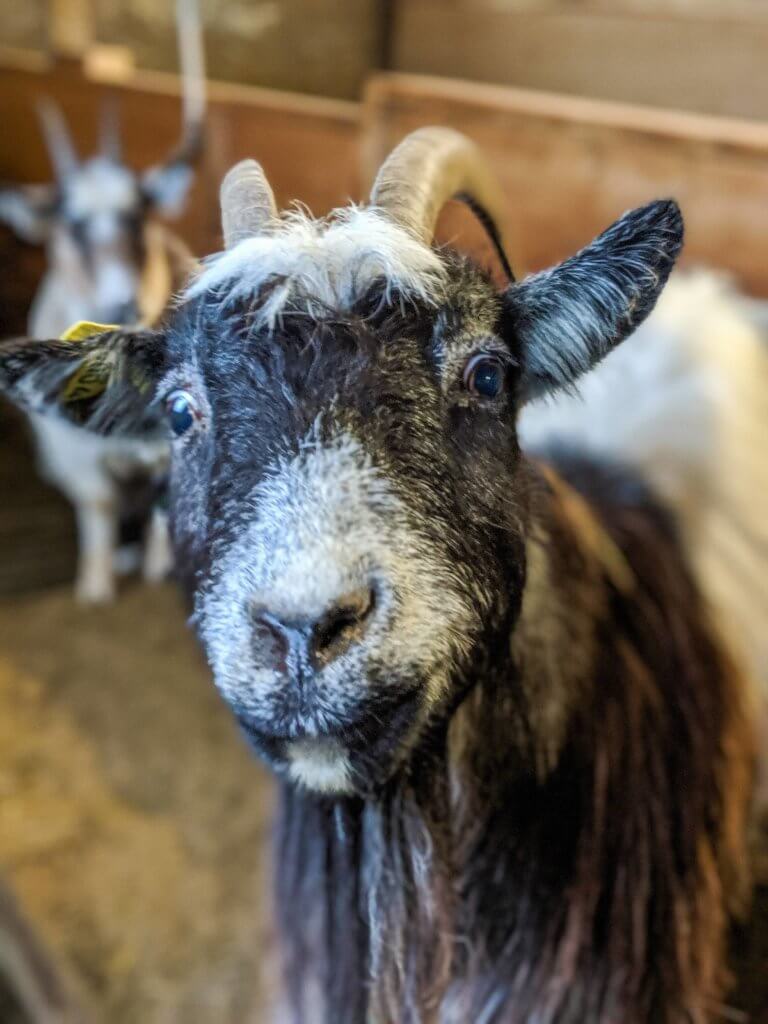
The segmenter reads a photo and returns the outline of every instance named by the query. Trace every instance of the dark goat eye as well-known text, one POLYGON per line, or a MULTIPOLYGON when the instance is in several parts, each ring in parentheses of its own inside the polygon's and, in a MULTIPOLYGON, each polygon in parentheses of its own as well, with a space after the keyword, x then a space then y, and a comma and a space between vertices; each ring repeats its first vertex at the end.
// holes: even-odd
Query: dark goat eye
POLYGON ((468 391, 483 398, 494 399, 502 393, 505 383, 505 369, 501 360, 497 357, 486 355, 476 355, 467 362, 464 372, 464 384, 468 391))
POLYGON ((194 424, 196 416, 196 409, 194 400, 190 394, 183 390, 175 390, 169 394, 166 400, 166 408, 171 429, 176 436, 180 436, 187 432, 194 424))

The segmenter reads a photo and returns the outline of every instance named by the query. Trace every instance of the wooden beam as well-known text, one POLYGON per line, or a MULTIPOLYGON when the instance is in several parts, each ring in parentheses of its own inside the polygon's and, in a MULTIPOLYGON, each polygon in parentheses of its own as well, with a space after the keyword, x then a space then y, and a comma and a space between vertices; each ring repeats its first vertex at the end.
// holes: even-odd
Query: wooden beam
POLYGON ((93 22, 91 0, 49 0, 49 41, 51 50, 56 55, 76 59, 83 56, 93 40, 93 22))
POLYGON ((392 69, 543 90, 738 117, 768 118, 768 5, 762 0, 397 0, 392 69))

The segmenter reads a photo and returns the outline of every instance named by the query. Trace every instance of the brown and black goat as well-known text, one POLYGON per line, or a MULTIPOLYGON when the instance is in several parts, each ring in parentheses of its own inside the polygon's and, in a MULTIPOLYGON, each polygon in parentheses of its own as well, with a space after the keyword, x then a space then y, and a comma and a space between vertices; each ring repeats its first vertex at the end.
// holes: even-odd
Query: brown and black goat
MULTIPOLYGON (((261 168, 250 160, 231 171, 221 190, 226 251, 210 260, 166 325, 156 331, 112 331, 75 344, 14 342, 0 348, 0 387, 24 407, 115 436, 172 438, 170 512, 176 560, 215 679, 251 742, 281 779, 275 891, 291 1020, 332 1024, 466 1024, 699 1024, 716 1018, 725 987, 724 934, 746 888, 745 841, 754 739, 742 674, 718 636, 687 546, 686 523, 672 492, 619 451, 594 453, 575 428, 548 445, 532 420, 527 427, 533 458, 520 449, 518 422, 522 409, 574 385, 638 327, 654 307, 682 245, 683 221, 674 201, 659 201, 628 213, 577 255, 499 292, 470 261, 431 245, 436 216, 447 198, 461 194, 493 219, 497 207, 492 182, 474 145, 448 129, 424 129, 407 138, 382 167, 368 207, 339 210, 323 221, 278 212, 261 168)), ((618 438, 621 426, 584 404, 581 416, 618 438)))

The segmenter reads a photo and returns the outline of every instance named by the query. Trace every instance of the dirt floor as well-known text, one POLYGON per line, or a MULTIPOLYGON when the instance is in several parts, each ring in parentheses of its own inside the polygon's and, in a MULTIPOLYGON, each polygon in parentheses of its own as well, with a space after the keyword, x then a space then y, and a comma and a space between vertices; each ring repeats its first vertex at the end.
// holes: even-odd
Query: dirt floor
MULTIPOLYGON (((269 980, 265 862, 271 790, 268 778, 248 751, 214 688, 186 625, 179 601, 170 586, 152 589, 136 585, 125 589, 115 606, 89 611, 76 606, 66 588, 0 602, 0 867, 91 1010, 95 1024, 259 1024, 268 1019, 266 992, 269 980)), ((750 923, 733 937, 739 983, 722 1020, 768 1024, 768 890, 761 891, 750 923)))
POLYGON ((265 952, 265 852, 271 793, 269 780, 246 747, 213 687, 185 623, 174 589, 135 587, 125 591, 116 606, 89 611, 75 606, 68 589, 0 603, 0 868, 100 1024, 240 1024, 265 1020, 259 971, 265 952))

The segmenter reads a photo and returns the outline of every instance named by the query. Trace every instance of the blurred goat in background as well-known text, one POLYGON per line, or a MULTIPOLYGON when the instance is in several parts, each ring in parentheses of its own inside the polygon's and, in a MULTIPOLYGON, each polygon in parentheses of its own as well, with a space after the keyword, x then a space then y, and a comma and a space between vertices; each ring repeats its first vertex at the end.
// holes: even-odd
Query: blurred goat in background
MULTIPOLYGON (((205 102, 205 78, 201 26, 196 0, 178 0, 177 15, 183 82, 184 111, 181 140, 166 162, 138 174, 124 163, 116 107, 105 104, 98 153, 84 161, 78 157, 61 110, 50 100, 40 104, 40 116, 55 175, 53 184, 18 187, 0 192, 0 216, 23 240, 46 245, 49 265, 30 309, 28 328, 32 338, 57 337, 78 321, 89 320, 112 324, 155 324, 195 263, 190 252, 180 239, 155 219, 154 214, 177 215, 181 210, 193 178, 193 168, 202 151, 205 102)), ((94 437, 62 421, 30 416, 35 435, 43 474, 69 498, 77 511, 79 554, 76 590, 79 598, 89 602, 109 601, 113 596, 120 519, 133 510, 144 515, 155 500, 167 466, 167 445, 94 437)), ((153 507, 145 540, 142 571, 147 580, 163 579, 171 565, 164 514, 153 507)))

